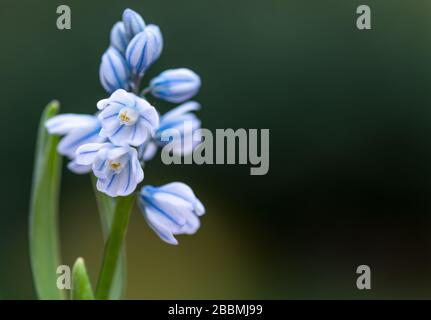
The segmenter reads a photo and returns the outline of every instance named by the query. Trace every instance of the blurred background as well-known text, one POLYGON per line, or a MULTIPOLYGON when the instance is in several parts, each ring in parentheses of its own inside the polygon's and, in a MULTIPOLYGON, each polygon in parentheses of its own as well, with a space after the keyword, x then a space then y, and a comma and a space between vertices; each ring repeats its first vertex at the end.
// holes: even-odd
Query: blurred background
MULTIPOLYGON (((97 101, 107 96, 99 83, 98 72, 101 55, 108 45, 111 26, 120 19, 123 9, 129 7, 141 13, 146 21, 160 25, 165 41, 163 56, 149 71, 144 82, 170 67, 189 67, 201 75, 203 86, 196 99, 204 106, 199 114, 205 128, 270 128, 270 170, 266 176, 250 176, 248 165, 164 166, 158 157, 145 167, 145 183, 158 185, 177 180, 189 183, 208 209, 196 236, 179 236, 179 247, 169 246, 157 238, 136 208, 132 216, 127 239, 128 267, 127 299, 190 298, 199 299, 402 298, 431 298, 431 111, 431 2, 426 0, 394 1, 314 0, 219 0, 61 1, 2 0, 0 6, 0 94, 1 132, 0 299, 36 299, 31 276, 28 247, 28 215, 35 137, 40 114, 46 103, 55 98, 62 102, 61 112, 95 113, 97 101), (363 3, 371 6, 373 30, 360 32, 356 27, 356 8, 363 3), (362 264, 370 265, 372 273, 372 291, 356 290, 356 267, 362 264), (56 7, 61 4, 70 5, 72 13, 72 30, 61 31, 56 28, 56 7)), ((78 176, 63 170, 60 213, 63 263, 71 265, 79 255, 85 258, 94 285, 102 258, 103 242, 90 176, 78 176)), ((153 100, 156 107, 163 113, 173 106, 153 100)))

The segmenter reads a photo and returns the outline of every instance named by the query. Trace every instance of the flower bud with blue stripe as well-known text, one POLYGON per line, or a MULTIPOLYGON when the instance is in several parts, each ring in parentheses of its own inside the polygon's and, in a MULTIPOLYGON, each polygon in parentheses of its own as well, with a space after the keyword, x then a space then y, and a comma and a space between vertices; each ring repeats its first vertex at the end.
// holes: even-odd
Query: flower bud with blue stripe
POLYGON ((141 15, 134 11, 130 9, 125 9, 123 13, 122 19, 125 27, 126 34, 129 39, 131 39, 137 34, 145 30, 145 23, 141 15))
POLYGON ((200 225, 199 217, 205 213, 205 209, 203 205, 195 195, 191 188, 185 184, 180 182, 174 182, 159 187, 149 186, 145 186, 141 189, 139 203, 145 218, 150 226, 162 240, 170 244, 176 245, 178 242, 174 235, 185 234, 193 234, 199 229, 200 225))
POLYGON ((126 58, 127 62, 130 67, 132 72, 138 76, 142 76, 145 72, 159 57, 162 51, 163 47, 163 39, 159 27, 154 25, 148 25, 143 32, 136 35, 130 42, 127 48, 126 53, 126 58))
POLYGON ((102 59, 99 71, 100 80, 103 86, 108 93, 111 93, 118 89, 123 89, 127 90, 129 87, 129 79, 130 75, 129 68, 124 58, 118 50, 113 47, 109 47, 105 52, 102 57, 102 59))
POLYGON ((91 171, 91 167, 77 164, 75 160, 75 153, 79 146, 89 143, 102 142, 106 141, 106 138, 100 137, 99 134, 101 127, 100 121, 98 120, 97 116, 76 114, 62 114, 51 118, 44 124, 50 134, 54 134, 64 136, 58 145, 57 149, 60 154, 67 157, 71 160, 68 164, 68 168, 73 172, 79 174, 87 173, 91 171))
POLYGON ((110 45, 116 49, 124 55, 125 52, 128 44, 130 40, 126 34, 125 27, 123 22, 117 22, 113 27, 111 30, 110 37, 110 45))
POLYGON ((129 146, 116 146, 111 143, 92 143, 83 145, 76 150, 76 160, 78 164, 87 166, 91 165, 94 175, 98 178, 96 186, 98 190, 112 197, 121 196, 126 196, 132 193, 136 188, 137 184, 141 182, 144 177, 144 173, 138 159, 137 150, 129 146))
POLYGON ((201 85, 200 77, 195 73, 189 69, 185 68, 180 68, 178 69, 173 69, 164 71, 150 82, 150 89, 153 96, 174 103, 180 103, 185 101, 196 95, 201 85))
POLYGON ((106 137, 114 144, 120 146, 127 146, 125 145, 138 146, 143 144, 154 136, 155 132, 159 126, 159 116, 155 108, 145 100, 132 93, 129 93, 124 90, 120 89, 114 92, 108 99, 103 99, 97 103, 98 109, 103 111, 98 116, 102 125, 101 136, 106 137))

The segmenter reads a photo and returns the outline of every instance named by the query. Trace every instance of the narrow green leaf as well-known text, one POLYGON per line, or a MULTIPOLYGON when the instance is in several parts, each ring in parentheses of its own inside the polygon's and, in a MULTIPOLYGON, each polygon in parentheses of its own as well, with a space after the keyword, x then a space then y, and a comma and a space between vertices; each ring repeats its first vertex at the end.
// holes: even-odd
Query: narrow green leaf
MULTIPOLYGON (((113 219, 115 206, 116 203, 115 198, 112 198, 103 193, 99 192, 96 187, 96 178, 91 174, 94 190, 97 201, 102 228, 103 233, 105 242, 106 242, 109 236, 110 231, 113 219)), ((117 267, 115 272, 113 281, 109 295, 109 299, 114 300, 121 299, 125 292, 126 279, 127 275, 126 258, 125 244, 123 245, 122 251, 119 258, 117 267)))
POLYGON ((88 276, 83 258, 78 258, 75 263, 73 267, 72 274, 72 300, 94 300, 94 296, 92 288, 91 283, 88 276))
POLYGON ((40 299, 65 299, 65 292, 57 288, 57 268, 60 264, 59 236, 58 235, 58 201, 60 185, 61 171, 61 158, 57 152, 57 145, 59 141, 59 137, 49 135, 44 126, 46 120, 57 114, 59 109, 59 102, 53 101, 46 106, 41 118, 37 140, 30 207, 29 232, 31 264, 36 291, 40 299))

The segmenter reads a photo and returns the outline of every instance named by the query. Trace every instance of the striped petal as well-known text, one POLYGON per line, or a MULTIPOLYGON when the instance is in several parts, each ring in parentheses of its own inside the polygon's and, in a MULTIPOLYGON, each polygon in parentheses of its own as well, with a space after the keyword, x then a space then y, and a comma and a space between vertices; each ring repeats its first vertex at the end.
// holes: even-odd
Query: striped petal
POLYGON ((162 240, 168 243, 173 245, 177 245, 178 243, 171 230, 176 227, 172 227, 172 222, 169 221, 153 208, 149 206, 145 206, 145 212, 144 217, 145 217, 149 225, 162 240))
POLYGON ((126 32, 125 27, 123 22, 116 22, 111 30, 110 37, 110 42, 111 46, 115 48, 120 52, 123 54, 125 53, 127 46, 130 40, 126 34, 126 32))
POLYGON ((53 117, 46 121, 45 126, 47 130, 50 134, 56 134, 63 135, 69 133, 71 130, 83 127, 91 126, 97 123, 97 119, 93 115, 73 114, 62 114, 53 117))
POLYGON ((72 160, 75 156, 76 151, 81 145, 95 142, 101 142, 105 139, 101 137, 100 138, 99 133, 101 128, 97 125, 98 126, 91 126, 75 129, 73 130, 62 139, 58 145, 57 149, 60 154, 68 157, 72 160))
POLYGON ((95 160, 97 156, 99 151, 103 148, 110 145, 107 143, 91 143, 80 146, 77 150, 76 153, 76 162, 81 165, 92 165, 95 160))
POLYGON ((100 80, 103 86, 108 93, 113 92, 118 89, 128 89, 129 87, 128 80, 129 82, 129 70, 126 62, 120 52, 116 49, 114 47, 110 47, 103 55, 99 71, 100 80))
POLYGON ((136 12, 130 9, 125 9, 123 13, 122 19, 124 24, 126 34, 129 39, 133 38, 135 35, 143 31, 145 27, 145 23, 142 17, 136 12))
POLYGON ((69 170, 75 173, 76 174, 85 174, 91 172, 92 167, 89 165, 80 165, 75 161, 77 160, 73 160, 69 162, 67 166, 69 170))
POLYGON ((160 123, 174 121, 178 118, 190 112, 200 110, 201 106, 200 104, 194 101, 190 101, 180 105, 164 114, 160 119, 160 123))
POLYGON ((151 65, 157 60, 160 55, 162 50, 163 42, 160 31, 158 27, 153 25, 148 27, 143 31, 134 36, 134 37, 130 42, 127 48, 126 53, 126 58, 127 62, 131 69, 133 73, 137 75, 142 76, 149 67, 151 65))

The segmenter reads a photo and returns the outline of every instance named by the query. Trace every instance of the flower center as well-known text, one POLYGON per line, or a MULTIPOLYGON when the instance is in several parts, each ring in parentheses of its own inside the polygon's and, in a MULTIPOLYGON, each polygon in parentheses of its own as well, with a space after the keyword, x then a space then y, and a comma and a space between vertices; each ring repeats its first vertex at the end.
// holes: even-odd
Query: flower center
POLYGON ((118 173, 122 168, 122 164, 120 162, 111 160, 109 162, 109 167, 114 171, 118 173))
POLYGON ((122 124, 128 125, 132 125, 135 124, 139 116, 138 112, 137 111, 133 109, 128 107, 125 107, 121 109, 118 115, 118 118, 122 124))

